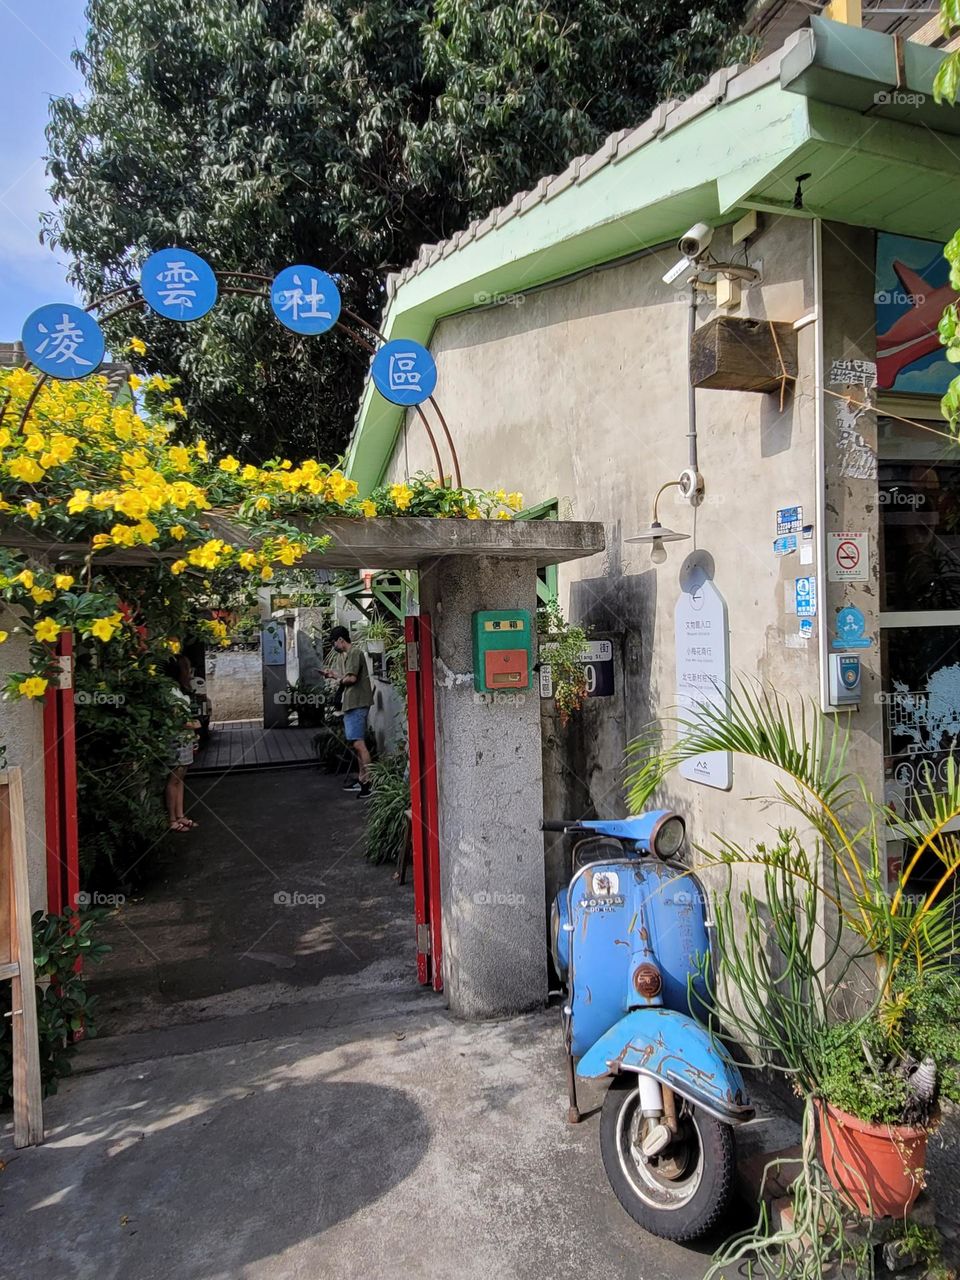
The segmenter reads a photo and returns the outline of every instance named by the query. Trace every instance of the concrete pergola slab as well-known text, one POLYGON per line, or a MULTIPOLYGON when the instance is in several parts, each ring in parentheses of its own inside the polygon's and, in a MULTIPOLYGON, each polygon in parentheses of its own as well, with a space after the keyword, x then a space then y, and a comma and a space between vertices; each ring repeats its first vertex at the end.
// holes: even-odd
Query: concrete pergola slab
MULTIPOLYGON (((325 552, 308 554, 296 567, 341 569, 346 568, 414 569, 439 559, 469 557, 527 561, 539 568, 593 555, 605 549, 603 525, 599 522, 470 520, 463 518, 379 517, 370 518, 330 517, 322 520, 294 521, 306 534, 330 536, 331 544, 325 552)), ((15 546, 28 553, 59 561, 81 561, 89 555, 89 545, 40 541, 28 530, 7 530, 0 534, 0 545, 15 546)), ((159 552, 138 548, 117 548, 97 553, 94 564, 144 566, 181 557, 181 549, 159 552)), ((211 534, 242 547, 255 547, 256 541, 227 517, 211 512, 205 519, 211 534)))

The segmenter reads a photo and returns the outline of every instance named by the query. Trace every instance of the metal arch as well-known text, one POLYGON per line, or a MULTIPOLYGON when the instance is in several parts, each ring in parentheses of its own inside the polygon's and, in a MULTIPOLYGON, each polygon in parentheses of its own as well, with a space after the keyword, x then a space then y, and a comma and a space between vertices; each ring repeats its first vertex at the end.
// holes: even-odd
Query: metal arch
MULTIPOLYGON (((252 281, 269 286, 273 278, 261 274, 241 271, 224 270, 214 272, 223 294, 235 296, 241 295, 268 298, 260 290, 224 283, 230 280, 252 281)), ((462 488, 462 476, 458 455, 446 420, 433 394, 428 399, 440 422, 452 458, 457 488, 462 488)), ((434 433, 421 405, 414 406, 428 437, 433 453, 441 486, 445 484, 443 463, 434 433)), ((83 309, 89 314, 107 303, 139 289, 138 284, 131 284, 115 290, 94 300, 83 309)), ((335 326, 368 354, 374 354, 378 348, 361 333, 338 320, 335 326)), ((42 388, 51 376, 42 371, 21 414, 18 429, 22 430, 42 388)), ((358 316, 348 308, 342 306, 340 311, 356 324, 368 330, 385 343, 385 335, 374 325, 358 316)), ((146 304, 141 296, 128 301, 102 318, 113 319, 146 304)), ((11 398, 8 394, 0 408, 0 426, 11 398)), ((27 359, 22 368, 27 371, 33 363, 27 359)))

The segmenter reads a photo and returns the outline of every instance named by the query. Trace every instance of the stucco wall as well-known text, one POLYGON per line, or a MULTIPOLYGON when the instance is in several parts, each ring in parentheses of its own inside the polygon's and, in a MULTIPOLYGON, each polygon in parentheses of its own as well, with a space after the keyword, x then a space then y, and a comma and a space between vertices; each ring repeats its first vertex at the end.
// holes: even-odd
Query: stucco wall
MULTIPOLYGON (((794 609, 794 577, 814 572, 816 565, 799 567, 797 554, 779 559, 773 554, 776 509, 800 504, 811 520, 816 498, 815 324, 799 332, 800 380, 781 415, 776 396, 726 391, 698 392, 700 466, 707 498, 696 514, 666 493, 660 520, 696 537, 670 546, 668 561, 658 569, 650 564, 649 547, 625 541, 650 520, 653 494, 687 464, 687 298, 660 280, 676 253, 668 249, 440 322, 430 345, 439 366, 438 397, 456 438, 466 484, 522 490, 528 504, 557 497, 562 517, 604 521, 608 547, 603 556, 560 567, 560 597, 570 616, 602 631, 622 633, 624 696, 605 707, 599 775, 584 781, 600 814, 623 813, 622 764, 624 744, 675 704, 674 612, 684 558, 696 547, 713 557, 715 582, 730 611, 730 673, 762 678, 784 692, 813 698, 818 694, 817 639, 801 639, 794 609)), ((750 262, 762 261, 763 285, 746 290, 740 314, 793 322, 814 307, 812 224, 803 219, 771 219, 750 245, 750 262)), ((736 761, 732 794, 674 778, 665 797, 686 815, 693 840, 705 841, 718 830, 743 841, 771 838, 779 812, 742 801, 771 787, 758 768, 736 761)), ((407 421, 406 455, 410 472, 430 467, 429 448, 415 417, 407 421)), ((391 479, 404 475, 404 447, 400 441, 391 464, 391 479)), ((733 254, 722 231, 712 245, 718 258, 733 254)))

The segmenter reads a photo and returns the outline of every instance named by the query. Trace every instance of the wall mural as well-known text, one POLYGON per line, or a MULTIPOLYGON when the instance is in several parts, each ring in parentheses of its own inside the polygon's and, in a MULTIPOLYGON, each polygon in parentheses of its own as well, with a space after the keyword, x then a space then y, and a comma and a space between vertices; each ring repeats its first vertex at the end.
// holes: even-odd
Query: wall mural
POLYGON ((947 361, 937 333, 939 319, 946 306, 960 297, 949 283, 949 265, 944 257, 941 243, 881 232, 877 237, 876 271, 877 390, 941 397, 958 369, 947 361))

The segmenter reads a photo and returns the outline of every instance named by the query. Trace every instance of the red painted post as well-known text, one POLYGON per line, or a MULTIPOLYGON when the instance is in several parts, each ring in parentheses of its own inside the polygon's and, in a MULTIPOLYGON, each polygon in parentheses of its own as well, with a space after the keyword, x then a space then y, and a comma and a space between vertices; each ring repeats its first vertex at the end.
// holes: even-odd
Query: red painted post
POLYGON ((433 636, 431 620, 428 615, 420 615, 420 679, 422 706, 421 720, 423 731, 422 767, 425 808, 425 832, 429 893, 429 916, 431 936, 432 984, 435 991, 443 991, 443 962, 437 762, 435 705, 433 671, 433 636))
POLYGON ((426 939, 429 934, 428 899, 422 785, 419 617, 405 617, 404 632, 406 650, 409 763, 414 899, 416 939, 417 977, 420 983, 426 985, 430 982, 429 957, 426 939))

